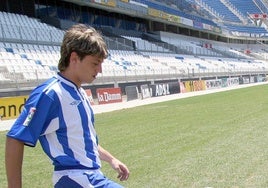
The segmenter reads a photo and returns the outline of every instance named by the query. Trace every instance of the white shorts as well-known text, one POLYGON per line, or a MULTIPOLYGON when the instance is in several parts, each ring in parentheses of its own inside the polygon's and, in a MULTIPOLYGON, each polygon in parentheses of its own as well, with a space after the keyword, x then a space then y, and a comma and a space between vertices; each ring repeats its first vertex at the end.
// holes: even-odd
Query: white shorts
POLYGON ((73 170, 68 170, 54 171, 53 176, 53 184, 55 188, 122 188, 124 187, 104 176, 102 172, 99 170, 81 170, 71 169, 73 170))

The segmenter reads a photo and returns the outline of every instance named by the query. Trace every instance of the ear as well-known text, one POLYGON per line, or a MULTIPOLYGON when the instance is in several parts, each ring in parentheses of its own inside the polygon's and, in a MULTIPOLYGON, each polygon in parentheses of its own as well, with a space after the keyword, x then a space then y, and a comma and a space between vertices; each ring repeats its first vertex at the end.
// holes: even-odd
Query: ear
POLYGON ((76 52, 71 52, 70 57, 70 64, 74 64, 79 61, 76 61, 80 59, 79 58, 76 52))

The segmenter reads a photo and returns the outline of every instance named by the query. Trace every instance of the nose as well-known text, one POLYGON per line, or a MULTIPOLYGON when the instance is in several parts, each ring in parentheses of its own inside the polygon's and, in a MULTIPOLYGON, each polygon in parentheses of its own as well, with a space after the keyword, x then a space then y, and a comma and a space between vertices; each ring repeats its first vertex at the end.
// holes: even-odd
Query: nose
POLYGON ((102 64, 101 62, 98 66, 98 73, 102 73, 102 64))

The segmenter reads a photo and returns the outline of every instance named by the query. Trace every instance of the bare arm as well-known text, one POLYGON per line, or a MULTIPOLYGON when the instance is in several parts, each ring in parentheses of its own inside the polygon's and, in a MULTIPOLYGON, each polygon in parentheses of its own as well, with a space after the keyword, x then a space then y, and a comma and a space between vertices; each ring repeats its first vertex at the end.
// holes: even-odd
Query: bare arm
POLYGON ((6 168, 6 172, 8 184, 8 188, 21 188, 22 186, 22 165, 24 149, 24 143, 9 137, 7 137, 6 142, 5 161, 6 168))
POLYGON ((127 166, 117 159, 106 150, 99 145, 98 147, 98 151, 100 156, 100 159, 109 163, 112 167, 112 168, 118 172, 118 177, 120 180, 121 181, 127 180, 129 176, 129 171, 127 167, 127 166))

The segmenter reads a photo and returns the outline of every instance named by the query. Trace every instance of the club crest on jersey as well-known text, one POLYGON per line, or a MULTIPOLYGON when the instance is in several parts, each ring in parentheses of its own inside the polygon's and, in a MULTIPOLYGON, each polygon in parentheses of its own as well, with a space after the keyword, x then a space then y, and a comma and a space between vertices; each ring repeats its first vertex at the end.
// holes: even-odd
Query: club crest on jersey
POLYGON ((72 105, 78 106, 81 102, 80 100, 76 100, 72 102, 69 104, 72 105))
POLYGON ((34 115, 36 111, 36 108, 35 107, 31 107, 29 111, 26 119, 23 124, 24 126, 28 126, 34 115))

